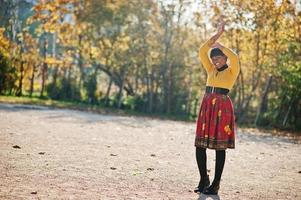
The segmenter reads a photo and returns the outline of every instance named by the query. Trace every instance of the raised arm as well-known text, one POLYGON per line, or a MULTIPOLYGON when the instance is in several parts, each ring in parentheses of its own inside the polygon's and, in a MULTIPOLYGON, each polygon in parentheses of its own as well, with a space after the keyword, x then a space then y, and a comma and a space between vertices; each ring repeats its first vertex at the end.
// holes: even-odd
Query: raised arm
POLYGON ((222 46, 221 49, 225 55, 229 58, 230 62, 230 69, 232 73, 233 74, 238 75, 240 69, 239 66, 239 59, 237 54, 235 53, 230 49, 226 47, 222 46))
POLYGON ((201 62, 207 73, 208 73, 212 70, 214 69, 214 68, 210 60, 209 61, 208 52, 212 43, 212 40, 210 39, 206 41, 200 48, 199 53, 199 57, 201 62))
POLYGON ((214 69, 214 68, 209 58, 208 57, 208 52, 210 48, 222 34, 224 31, 225 22, 221 19, 220 22, 218 29, 216 34, 214 35, 201 46, 199 52, 199 57, 204 67, 207 72, 207 73, 214 69))

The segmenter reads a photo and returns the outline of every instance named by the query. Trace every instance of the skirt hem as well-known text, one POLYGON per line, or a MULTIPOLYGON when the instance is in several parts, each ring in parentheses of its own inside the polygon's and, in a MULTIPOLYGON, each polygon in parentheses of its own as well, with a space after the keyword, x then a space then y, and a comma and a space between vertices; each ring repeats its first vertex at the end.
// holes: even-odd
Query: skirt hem
POLYGON ((217 150, 234 149, 235 149, 235 140, 231 139, 231 140, 224 141, 226 140, 219 140, 207 138, 195 138, 195 142, 194 146, 197 147, 213 149, 217 150))

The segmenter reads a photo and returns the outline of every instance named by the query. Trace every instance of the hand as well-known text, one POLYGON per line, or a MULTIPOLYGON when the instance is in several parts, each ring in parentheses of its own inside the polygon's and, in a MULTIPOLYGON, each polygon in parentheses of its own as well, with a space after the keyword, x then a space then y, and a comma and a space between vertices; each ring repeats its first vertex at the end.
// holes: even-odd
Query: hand
POLYGON ((216 42, 212 44, 211 47, 212 48, 217 48, 222 49, 224 46, 218 42, 216 42))
POLYGON ((221 17, 220 20, 217 32, 214 36, 211 37, 211 39, 213 43, 217 40, 218 40, 218 39, 222 34, 224 31, 225 23, 223 19, 221 17))
POLYGON ((217 34, 220 35, 224 32, 225 28, 224 30, 225 26, 225 22, 222 17, 221 19, 220 17, 219 27, 218 25, 218 30, 217 34))

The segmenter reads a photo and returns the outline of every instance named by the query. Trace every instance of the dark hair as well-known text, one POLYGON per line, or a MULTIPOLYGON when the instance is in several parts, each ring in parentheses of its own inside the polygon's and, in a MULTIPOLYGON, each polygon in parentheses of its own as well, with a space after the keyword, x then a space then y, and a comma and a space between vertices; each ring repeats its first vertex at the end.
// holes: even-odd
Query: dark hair
POLYGON ((210 53, 210 58, 211 58, 215 56, 223 56, 228 57, 218 48, 213 48, 210 53))

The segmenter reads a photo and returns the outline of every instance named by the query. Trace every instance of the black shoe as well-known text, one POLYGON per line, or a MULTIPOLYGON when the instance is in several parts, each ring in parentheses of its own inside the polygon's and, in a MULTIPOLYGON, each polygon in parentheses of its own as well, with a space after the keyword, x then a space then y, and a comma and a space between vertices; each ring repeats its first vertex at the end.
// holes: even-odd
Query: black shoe
POLYGON ((201 182, 200 180, 199 184, 194 190, 195 193, 202 193, 204 189, 210 185, 210 182, 208 174, 205 178, 206 179, 201 179, 201 182))
POLYGON ((220 187, 220 181, 215 181, 217 182, 213 182, 209 187, 205 188, 203 193, 207 195, 217 195, 218 193, 218 191, 220 187))

